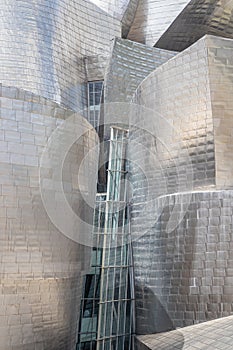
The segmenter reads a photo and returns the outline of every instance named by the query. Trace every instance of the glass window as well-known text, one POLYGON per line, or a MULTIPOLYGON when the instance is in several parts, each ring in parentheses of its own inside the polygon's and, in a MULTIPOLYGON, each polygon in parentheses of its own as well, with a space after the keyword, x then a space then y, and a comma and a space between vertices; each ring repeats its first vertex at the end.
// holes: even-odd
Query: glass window
POLYGON ((98 81, 94 82, 89 82, 88 85, 88 120, 90 123, 97 131, 98 133, 99 127, 99 123, 100 107, 103 89, 103 81, 98 81))

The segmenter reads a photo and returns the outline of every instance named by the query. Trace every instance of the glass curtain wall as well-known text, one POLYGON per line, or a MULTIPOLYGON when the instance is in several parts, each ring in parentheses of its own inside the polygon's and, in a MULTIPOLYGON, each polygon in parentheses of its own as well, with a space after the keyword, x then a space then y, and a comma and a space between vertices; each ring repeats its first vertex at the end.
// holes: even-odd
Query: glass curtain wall
POLYGON ((84 286, 81 307, 81 312, 77 350, 129 350, 133 349, 134 316, 134 301, 133 278, 132 253, 130 237, 128 204, 127 191, 127 149, 128 131, 118 127, 111 127, 111 134, 109 152, 109 162, 107 188, 107 193, 97 195, 93 234, 94 246, 92 254, 92 265, 90 273, 86 276, 84 286))
POLYGON ((100 296, 100 284, 102 260, 102 248, 103 244, 102 240, 103 236, 105 221, 106 194, 97 194, 96 201, 96 205, 94 217, 93 238, 93 247, 91 264, 91 268, 89 274, 85 276, 84 282, 83 293, 81 303, 80 317, 77 350, 96 350, 96 344, 98 325, 98 319, 100 296))
POLYGON ((104 234, 103 241, 103 250, 101 272, 100 295, 97 342, 97 350, 128 350, 132 348, 132 334, 134 326, 133 307, 133 299, 132 266, 132 260, 130 236, 127 199, 127 149, 128 131, 117 127, 111 127, 107 192, 104 234))

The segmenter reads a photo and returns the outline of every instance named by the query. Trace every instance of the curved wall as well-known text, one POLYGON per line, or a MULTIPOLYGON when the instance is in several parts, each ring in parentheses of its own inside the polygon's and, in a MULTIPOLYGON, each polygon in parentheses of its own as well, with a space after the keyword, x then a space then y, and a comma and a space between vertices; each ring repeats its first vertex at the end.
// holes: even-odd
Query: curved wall
MULTIPOLYGON (((166 331, 178 327, 182 327, 217 318, 231 315, 233 311, 232 305, 233 301, 232 291, 233 283, 233 256, 232 252, 233 242, 232 226, 233 220, 233 213, 232 209, 233 197, 233 191, 193 192, 190 199, 188 194, 178 195, 180 203, 178 207, 176 195, 172 195, 167 198, 167 204, 161 208, 158 199, 157 206, 157 212, 159 212, 159 218, 143 237, 138 238, 134 243, 134 252, 136 287, 136 296, 137 334, 146 334, 166 331), (174 216, 174 211, 179 216, 182 204, 188 200, 189 204, 184 217, 178 225, 174 216), (173 215, 175 229, 167 231, 168 219, 173 215)), ((153 215, 156 216, 156 207, 153 215)))
MULTIPOLYGON (((79 313, 79 306, 82 290, 82 275, 87 272, 90 258, 90 248, 70 240, 55 227, 48 216, 42 202, 39 184, 40 158, 50 136, 57 126, 61 126, 70 115, 70 111, 62 109, 55 103, 26 91, 1 85, 0 91, 1 111, 1 142, 0 161, 1 165, 0 208, 0 225, 1 229, 0 246, 0 275, 1 279, 0 300, 0 331, 1 335, 0 350, 75 350, 79 313)), ((90 148, 94 147, 97 141, 96 134, 92 131, 88 131, 68 152, 63 168, 64 190, 71 207, 78 215, 82 215, 82 219, 91 222, 87 211, 80 213, 85 204, 80 193, 82 183, 78 177, 80 163, 90 148)), ((96 173, 96 160, 93 158, 86 173, 96 173)), ((52 186, 52 169, 48 169, 45 181, 52 186)), ((91 195, 94 204, 95 191, 91 195)), ((54 207, 58 199, 54 198, 54 207)), ((78 232, 83 228, 76 227, 78 232)), ((83 125, 89 124, 84 120, 83 125)), ((94 184, 97 179, 93 178, 94 184)))
POLYGON ((135 17, 127 37, 130 40, 136 41, 150 46, 154 46, 154 45, 175 19, 185 7, 189 2, 189 0, 149 0, 139 0, 139 1, 135 17))
POLYGON ((98 73, 103 76, 103 63, 108 55, 111 39, 116 36, 120 36, 120 21, 109 16, 92 3, 84 0, 75 1, 63 0, 48 1, 40 0, 35 1, 25 0, 19 1, 3 0, 0 5, 1 16, 0 27, 0 44, 1 48, 0 55, 1 70, 0 75, 0 82, 8 86, 13 86, 27 90, 73 109, 82 109, 85 104, 86 94, 84 82, 88 80, 88 72, 89 66, 83 57, 88 57, 95 61, 96 74, 98 79, 98 73))
POLYGON ((230 157, 232 146, 232 126, 233 112, 231 95, 233 66, 231 60, 226 58, 232 56, 232 40, 206 36, 193 45, 158 68, 143 81, 137 90, 134 99, 138 106, 137 113, 131 114, 129 152, 131 161, 130 170, 130 178, 132 186, 131 227, 133 242, 135 273, 137 334, 153 333, 229 315, 233 312, 232 307, 232 260, 232 222, 233 218, 232 205, 232 164, 230 157), (226 90, 223 81, 228 85, 226 90))
POLYGON ((163 34, 156 43, 155 46, 161 48, 171 50, 181 51, 194 43, 206 34, 210 34, 228 38, 233 38, 232 24, 233 6, 232 1, 216 0, 211 1, 209 0, 194 0, 189 2, 182 12, 176 17, 169 27, 163 34))

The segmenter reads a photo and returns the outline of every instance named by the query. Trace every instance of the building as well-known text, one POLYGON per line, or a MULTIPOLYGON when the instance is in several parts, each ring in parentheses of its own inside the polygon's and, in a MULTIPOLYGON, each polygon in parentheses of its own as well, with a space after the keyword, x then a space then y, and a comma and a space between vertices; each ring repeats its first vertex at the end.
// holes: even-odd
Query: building
POLYGON ((231 159, 233 144, 233 58, 233 2, 223 0, 73 0, 21 1, 2 0, 0 6, 0 79, 1 143, 0 223, 1 227, 0 350, 118 350, 178 348, 221 348, 218 337, 218 326, 226 349, 232 349, 232 338, 228 332, 232 320, 233 290, 233 191, 233 167, 231 159), (200 336, 209 330, 207 342, 200 336), (195 329, 200 338, 191 337, 195 329))

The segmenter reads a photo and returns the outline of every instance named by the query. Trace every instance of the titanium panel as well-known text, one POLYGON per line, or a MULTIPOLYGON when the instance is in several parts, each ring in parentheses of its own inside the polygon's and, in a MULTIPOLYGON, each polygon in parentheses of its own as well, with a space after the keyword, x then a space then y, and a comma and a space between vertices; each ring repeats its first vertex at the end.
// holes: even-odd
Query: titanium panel
POLYGON ((130 40, 146 44, 146 45, 153 46, 168 28, 175 19, 190 1, 191 0, 139 0, 139 2, 134 20, 127 37, 130 40))
POLYGON ((110 59, 106 69, 105 80, 105 103, 118 102, 130 102, 138 86, 152 71, 176 55, 174 52, 152 48, 132 41, 116 38, 114 42, 110 59))
MULTIPOLYGON (((66 119, 71 116, 71 111, 62 109, 55 103, 26 91, 11 87, 0 86, 1 114, 1 144, 0 161, 1 165, 0 206, 0 226, 1 230, 0 243, 0 275, 1 279, 0 298, 0 329, 1 335, 0 350, 71 350, 75 349, 81 294, 81 283, 82 277, 87 271, 90 258, 90 248, 70 240, 54 226, 45 210, 42 202, 39 184, 40 178, 40 157, 50 136, 57 126, 62 126, 66 119)), ((95 132, 90 131, 73 145, 68 153, 64 163, 63 171, 64 191, 73 210, 85 220, 90 220, 90 212, 83 210, 85 204, 80 194, 81 185, 87 193, 89 189, 84 187, 82 181, 77 179, 80 164, 87 151, 96 145, 97 137, 95 132)), ((92 162, 86 170, 88 174, 93 173, 96 167, 96 160, 92 158, 92 162)), ((48 170, 45 181, 53 187, 51 170, 48 170)), ((58 204, 54 197, 54 207, 58 204)), ((77 227, 77 233, 82 229, 77 227)), ((84 125, 88 123, 83 119, 84 125)))
POLYGON ((103 65, 109 53, 110 41, 113 37, 121 35, 121 26, 120 21, 111 17, 89 1, 84 0, 74 1, 76 0, 36 1, 25 0, 19 1, 3 0, 0 4, 1 19, 0 24, 0 44, 1 48, 0 59, 1 68, 0 77, 0 82, 8 86, 13 86, 27 90, 73 109, 82 109, 86 100, 86 88, 85 83, 91 78, 87 75, 94 59, 97 78, 103 77, 103 65))
MULTIPOLYGON (((233 245, 232 229, 233 217, 232 207, 233 199, 233 194, 231 190, 226 191, 212 191, 195 192, 189 193, 166 196, 166 205, 158 198, 154 210, 154 218, 158 212, 159 217, 143 236, 134 241, 133 247, 134 257, 135 285, 136 311, 136 334, 147 334, 167 331, 179 327, 184 327, 198 323, 231 315, 233 299, 232 293, 233 279, 232 275, 233 257, 232 249, 233 245), (190 201, 183 219, 177 224, 176 218, 179 214, 185 201, 190 201), (168 220, 172 217, 175 229, 167 231, 168 220)), ((136 228, 132 221, 132 235, 140 230, 139 224, 136 228)), ((150 220, 149 213, 144 219, 150 220)))
POLYGON ((232 314, 232 294, 231 265, 233 260, 232 251, 232 190, 232 163, 230 159, 232 152, 232 62, 232 40, 206 36, 199 41, 158 68, 143 81, 136 92, 134 100, 138 106, 138 112, 131 115, 129 151, 131 162, 131 181, 133 194, 131 216, 131 227, 133 240, 136 302, 137 333, 142 334, 159 332, 189 325, 232 314))
POLYGON ((164 333, 157 335, 149 335, 137 337, 137 344, 136 349, 139 350, 158 350, 156 349, 165 350, 181 349, 185 350, 202 349, 214 349, 218 350, 223 349, 231 349, 233 341, 233 317, 231 316, 225 318, 211 321, 198 325, 190 326, 183 329, 176 330, 168 333, 164 333))
POLYGON ((132 2, 136 3, 135 2, 135 0, 90 0, 91 2, 100 8, 104 11, 111 16, 120 20, 121 21, 126 11, 129 7, 132 2))
POLYGON ((208 49, 208 55, 209 75, 212 111, 213 117, 214 129, 216 173, 216 185, 218 189, 227 188, 233 188, 233 165, 232 161, 233 147, 232 139, 233 131, 232 132, 233 124, 233 101, 232 97, 233 89, 232 79, 233 69, 233 40, 215 37, 213 36, 207 36, 206 40, 208 49))
POLYGON ((135 17, 136 12, 139 0, 131 0, 128 5, 121 22, 122 24, 122 36, 123 38, 127 38, 127 36, 131 27, 132 24, 135 17))
POLYGON ((233 38, 233 5, 232 1, 220 0, 191 0, 185 8, 177 17, 167 30, 163 34, 156 44, 156 47, 172 50, 181 51, 191 45, 206 34, 210 34, 223 37, 233 38))

